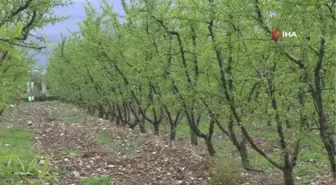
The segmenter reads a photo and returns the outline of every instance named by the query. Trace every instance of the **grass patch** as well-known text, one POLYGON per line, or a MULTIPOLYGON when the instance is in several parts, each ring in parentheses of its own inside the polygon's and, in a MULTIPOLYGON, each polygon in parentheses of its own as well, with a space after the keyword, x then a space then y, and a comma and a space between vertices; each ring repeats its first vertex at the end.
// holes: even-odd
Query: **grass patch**
POLYGON ((232 143, 231 141, 221 140, 214 140, 213 143, 216 148, 216 150, 221 151, 221 152, 218 153, 219 155, 223 153, 222 151, 226 151, 229 153, 238 153, 236 148, 232 143))
MULTIPOLYGON (((182 119, 180 123, 178 125, 176 129, 176 136, 184 137, 185 138, 189 138, 190 136, 190 128, 187 122, 187 120, 183 119, 182 119)), ((208 128, 209 124, 208 122, 201 121, 199 125, 199 127, 200 131, 206 133, 208 132, 208 128)), ((165 133, 169 133, 170 132, 170 128, 169 124, 165 124, 167 125, 161 125, 161 132, 165 133)), ((215 133, 220 130, 216 127, 215 127, 214 131, 215 133)))
POLYGON ((309 133, 305 138, 303 138, 301 146, 304 147, 310 147, 308 148, 321 152, 319 151, 325 152, 325 151, 322 140, 321 139, 319 135, 313 133, 309 133))
MULTIPOLYGON (((185 121, 183 122, 182 122, 177 126, 176 133, 179 136, 186 137, 190 137, 190 128, 187 122, 185 121)), ((208 130, 208 126, 209 124, 205 122, 200 122, 199 127, 200 131, 206 133, 208 130)))
POLYGON ((84 116, 72 116, 68 118, 68 121, 72 123, 84 123, 86 119, 85 118, 84 116))
MULTIPOLYGON (((276 170, 277 168, 273 166, 273 165, 257 152, 253 150, 250 150, 249 152, 251 165, 257 168, 263 169, 266 170, 276 170)), ((268 154, 270 157, 271 158, 277 161, 280 161, 280 155, 275 153, 273 154, 268 154)))
POLYGON ((295 175, 301 177, 313 177, 317 174, 321 174, 322 170, 323 169, 320 169, 314 165, 307 163, 303 163, 305 164, 299 164, 295 169, 295 175))
POLYGON ((117 145, 116 141, 110 136, 105 135, 100 133, 101 134, 96 134, 96 138, 99 142, 108 147, 115 148, 117 145))
POLYGON ((320 162, 327 164, 328 164, 328 161, 329 163, 327 156, 325 154, 310 152, 312 151, 302 151, 299 155, 300 162, 301 161, 307 161, 312 160, 320 162))
POLYGON ((0 156, 5 155, 16 155, 20 157, 20 159, 25 160, 31 160, 34 158, 35 154, 31 148, 33 145, 33 134, 26 130, 22 129, 12 128, 8 128, 10 129, 6 129, 0 130, 0 148, 1 148, 0 152, 0 156))
POLYGON ((0 162, 0 184, 7 184, 11 185, 18 184, 22 181, 25 181, 25 185, 28 181, 37 185, 44 184, 52 181, 57 177, 51 176, 50 162, 48 158, 40 158, 38 153, 32 150, 33 142, 33 134, 28 131, 23 129, 13 128, 0 130, 0 162))
POLYGON ((113 184, 113 180, 112 177, 107 176, 104 176, 100 177, 89 177, 81 179, 81 184, 86 185, 111 185, 113 184))
POLYGON ((252 130, 252 129, 248 131, 250 135, 255 136, 263 137, 272 138, 276 138, 277 136, 277 132, 268 131, 264 131, 252 130))
POLYGON ((308 185, 310 185, 312 181, 313 178, 318 174, 322 174, 324 173, 323 169, 315 165, 317 164, 307 163, 301 163, 296 166, 294 170, 295 176, 301 177, 300 183, 297 184, 308 185))

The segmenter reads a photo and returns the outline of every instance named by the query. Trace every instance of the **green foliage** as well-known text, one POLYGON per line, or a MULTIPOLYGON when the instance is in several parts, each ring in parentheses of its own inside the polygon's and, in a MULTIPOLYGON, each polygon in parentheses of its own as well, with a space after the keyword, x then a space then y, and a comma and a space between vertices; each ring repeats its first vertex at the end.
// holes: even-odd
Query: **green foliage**
POLYGON ((43 159, 36 157, 36 153, 31 149, 33 144, 33 134, 25 130, 12 128, 10 129, 4 129, 0 131, 0 148, 1 146, 0 155, 0 184, 16 184, 22 181, 31 184, 40 184, 47 181, 54 180, 56 177, 50 174, 50 162, 47 156, 43 159))
POLYGON ((56 180, 57 176, 51 175, 49 171, 50 169, 49 165, 50 163, 48 156, 44 161, 43 159, 43 164, 36 158, 30 161, 22 160, 20 158, 16 157, 12 157, 8 160, 6 160, 9 156, 1 156, 0 160, 6 159, 5 163, 0 166, 0 171, 1 181, 0 182, 8 184, 16 184, 23 181, 30 184, 42 184, 52 180, 56 180))
POLYGON ((30 69, 32 64, 34 63, 30 51, 34 50, 40 52, 44 44, 40 42, 43 41, 43 36, 38 36, 37 40, 31 39, 27 41, 28 37, 30 37, 32 31, 43 27, 48 24, 58 22, 64 20, 65 16, 57 16, 54 12, 54 7, 63 6, 67 5, 70 1, 66 0, 58 0, 54 1, 48 0, 36 0, 32 1, 0 1, 0 7, 3 12, 0 16, 0 95, 1 93, 0 102, 0 110, 5 109, 13 100, 16 95, 21 93, 26 90, 27 81, 30 79, 30 69))
MULTIPOLYGON (((289 156, 296 153, 294 148, 317 127, 323 126, 316 105, 320 104, 326 117, 327 135, 335 134, 335 87, 334 83, 335 69, 334 60, 336 45, 333 12, 326 4, 332 6, 329 1, 324 3, 314 0, 308 2, 304 0, 295 1, 296 6, 290 1, 244 1, 224 0, 205 1, 185 0, 176 2, 169 0, 145 1, 136 0, 122 4, 127 14, 123 22, 118 19, 118 15, 106 1, 101 4, 102 12, 98 13, 89 2, 85 5, 86 17, 79 25, 79 31, 67 37, 56 47, 51 57, 48 67, 47 79, 55 95, 71 102, 88 106, 103 105, 110 108, 114 106, 126 111, 124 105, 140 109, 148 108, 147 116, 154 119, 154 113, 166 106, 173 114, 180 110, 202 116, 202 122, 206 123, 199 126, 202 133, 208 133, 210 117, 215 115, 226 130, 228 126, 229 118, 233 116, 235 131, 238 136, 254 135, 265 136, 274 144, 278 145, 281 151, 276 154, 263 153, 271 158, 272 165, 281 169, 284 163, 284 156, 287 151, 289 156), (297 32, 298 37, 290 38, 283 37, 278 41, 272 40, 270 33, 275 27, 285 31, 297 32), (238 128, 244 128, 247 132, 242 133, 238 128), (267 133, 259 130, 267 127, 267 133), (323 92, 319 99, 318 92, 323 92), (285 144, 279 145, 281 139, 285 144), (298 94, 304 95, 301 99, 298 94)), ((178 134, 185 134, 188 127, 180 126, 178 134)))
POLYGON ((30 160, 34 157, 34 153, 31 149, 32 144, 33 146, 33 134, 30 132, 26 130, 13 128, 8 128, 10 129, 4 129, 0 130, 0 146, 1 150, 0 151, 0 155, 15 155, 20 156, 21 159, 25 159, 30 160))

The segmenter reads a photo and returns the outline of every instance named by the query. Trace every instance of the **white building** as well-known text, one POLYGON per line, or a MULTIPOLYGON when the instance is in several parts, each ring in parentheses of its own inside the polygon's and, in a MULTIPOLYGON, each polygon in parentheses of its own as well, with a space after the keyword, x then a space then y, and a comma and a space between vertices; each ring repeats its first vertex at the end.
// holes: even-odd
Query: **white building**
POLYGON ((35 79, 33 78, 28 82, 27 83, 27 89, 28 99, 29 101, 33 101, 37 98, 36 97, 46 96, 50 96, 49 95, 46 83, 43 82, 43 77, 46 73, 46 70, 38 70, 34 69, 32 72, 32 75, 36 78, 41 78, 38 82, 33 80, 35 79))

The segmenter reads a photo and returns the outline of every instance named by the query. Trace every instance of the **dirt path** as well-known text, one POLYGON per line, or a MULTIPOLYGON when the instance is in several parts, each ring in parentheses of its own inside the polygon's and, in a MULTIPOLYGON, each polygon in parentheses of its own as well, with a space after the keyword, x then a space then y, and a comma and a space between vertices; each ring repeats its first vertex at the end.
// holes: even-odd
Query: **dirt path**
MULTIPOLYGON (((11 120, 18 123, 16 126, 24 127, 35 133, 36 147, 50 156, 52 166, 57 169, 63 169, 64 173, 60 179, 60 184, 68 185, 73 184, 80 184, 80 178, 87 177, 112 176, 115 185, 130 185, 161 184, 165 185, 184 184, 191 184, 196 185, 201 184, 204 180, 205 162, 205 158, 199 155, 188 146, 180 143, 176 146, 166 142, 161 138, 153 139, 153 135, 149 134, 144 135, 124 128, 117 127, 107 121, 91 117, 86 117, 84 123, 70 123, 65 120, 61 120, 58 109, 51 102, 37 103, 20 109, 17 113, 11 120), (104 145, 97 139, 97 135, 110 138, 108 146, 104 145)), ((67 111, 72 111, 76 114, 79 110, 73 109, 67 111)))
MULTIPOLYGON (((203 185, 207 176, 208 169, 207 154, 205 148, 196 148, 191 146, 188 141, 178 140, 174 143, 168 142, 170 140, 164 136, 155 137, 152 133, 142 134, 135 130, 130 130, 124 127, 119 127, 108 121, 86 115, 86 113, 72 106, 68 106, 55 101, 56 102, 43 102, 26 104, 7 112, 6 119, 7 127, 19 127, 27 129, 35 134, 35 148, 39 151, 48 155, 51 160, 51 165, 60 177, 58 184, 64 185, 81 184, 81 179, 89 177, 100 177, 105 176, 112 177, 114 185, 203 185)), ((278 185, 282 184, 281 175, 278 171, 270 171, 266 173, 247 172, 243 170, 241 174, 244 176, 246 184, 251 185, 278 185)), ((331 181, 329 176, 317 175, 315 181, 308 184, 313 185, 322 184, 329 185, 331 181)), ((91 183, 91 185, 108 185, 100 183, 91 183)), ((298 184, 307 184, 303 182, 298 179, 298 184)), ((227 169, 224 169, 224 175, 227 169)))

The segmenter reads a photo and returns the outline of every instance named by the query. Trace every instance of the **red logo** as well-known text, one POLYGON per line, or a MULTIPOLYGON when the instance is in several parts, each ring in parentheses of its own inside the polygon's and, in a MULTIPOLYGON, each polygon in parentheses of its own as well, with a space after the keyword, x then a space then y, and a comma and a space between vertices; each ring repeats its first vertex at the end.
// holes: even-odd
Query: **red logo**
POLYGON ((276 40, 280 39, 282 36, 282 32, 278 29, 274 29, 276 30, 272 30, 272 38, 276 40))

